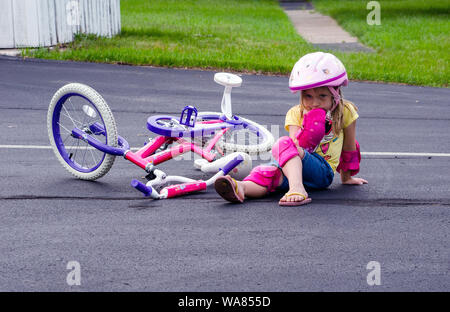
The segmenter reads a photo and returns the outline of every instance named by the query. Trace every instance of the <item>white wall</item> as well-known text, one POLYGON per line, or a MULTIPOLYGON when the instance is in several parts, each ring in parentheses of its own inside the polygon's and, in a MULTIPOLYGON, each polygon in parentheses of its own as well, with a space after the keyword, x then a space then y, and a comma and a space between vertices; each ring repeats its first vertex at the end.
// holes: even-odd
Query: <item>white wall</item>
POLYGON ((110 37, 119 33, 121 28, 120 19, 120 0, 0 0, 0 48, 34 47, 43 46, 49 46, 72 41, 75 33, 87 33, 110 37))

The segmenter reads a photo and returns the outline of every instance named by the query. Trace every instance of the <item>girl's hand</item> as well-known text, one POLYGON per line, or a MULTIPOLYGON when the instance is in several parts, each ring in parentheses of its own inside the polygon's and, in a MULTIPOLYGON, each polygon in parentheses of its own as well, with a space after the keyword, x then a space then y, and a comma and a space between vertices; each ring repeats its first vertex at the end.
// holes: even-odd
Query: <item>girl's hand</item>
POLYGON ((351 177, 346 180, 342 180, 342 184, 351 185, 357 185, 368 184, 368 181, 364 179, 355 177, 351 177))

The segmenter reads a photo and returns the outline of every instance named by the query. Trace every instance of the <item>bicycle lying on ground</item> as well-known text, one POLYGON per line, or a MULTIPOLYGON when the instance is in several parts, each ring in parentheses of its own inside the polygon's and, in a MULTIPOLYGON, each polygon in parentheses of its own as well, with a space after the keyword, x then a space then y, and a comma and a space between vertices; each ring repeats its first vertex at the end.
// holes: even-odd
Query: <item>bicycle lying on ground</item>
POLYGON ((61 164, 77 178, 85 180, 95 180, 105 175, 111 168, 116 156, 121 156, 147 171, 147 184, 134 179, 130 184, 145 195, 156 199, 169 198, 193 192, 204 190, 220 176, 230 174, 243 178, 251 169, 251 154, 269 152, 275 139, 267 129, 255 122, 232 114, 231 91, 233 87, 239 87, 243 81, 239 76, 228 73, 215 73, 214 80, 225 87, 221 105, 221 112, 199 112, 194 106, 187 106, 183 109, 180 117, 165 115, 150 116, 147 121, 147 129, 158 135, 136 151, 132 151, 127 141, 118 134, 114 117, 109 107, 100 94, 86 84, 70 83, 60 88, 54 95, 49 106, 47 121, 48 132, 52 148, 61 164), (188 152, 194 152, 202 157, 195 161, 195 167, 205 172, 215 172, 213 176, 205 181, 178 176, 168 176, 154 166, 188 152), (167 186, 158 192, 156 188, 171 182, 178 182, 179 184, 167 186))

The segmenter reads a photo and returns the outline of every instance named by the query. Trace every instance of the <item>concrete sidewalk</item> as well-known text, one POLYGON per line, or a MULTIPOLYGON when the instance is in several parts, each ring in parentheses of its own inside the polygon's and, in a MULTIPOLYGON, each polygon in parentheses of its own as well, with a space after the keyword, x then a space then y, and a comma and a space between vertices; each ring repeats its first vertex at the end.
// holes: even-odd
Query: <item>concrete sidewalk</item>
POLYGON ((374 52, 374 50, 361 44, 356 37, 351 35, 339 26, 335 20, 328 16, 323 15, 315 11, 311 3, 306 1, 292 1, 280 0, 280 5, 291 20, 300 36, 313 45, 321 49, 330 50, 337 50, 347 52, 374 52))
POLYGON ((0 49, 0 55, 15 57, 16 57, 20 56, 21 52, 19 49, 0 49))

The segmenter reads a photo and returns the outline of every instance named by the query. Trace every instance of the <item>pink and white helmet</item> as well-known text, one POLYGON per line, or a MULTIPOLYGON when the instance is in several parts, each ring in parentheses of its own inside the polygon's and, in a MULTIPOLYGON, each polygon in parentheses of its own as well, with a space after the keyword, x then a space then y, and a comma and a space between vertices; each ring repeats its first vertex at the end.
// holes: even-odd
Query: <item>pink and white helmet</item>
POLYGON ((336 107, 340 100, 339 91, 334 87, 347 86, 348 84, 348 78, 345 67, 339 59, 335 56, 333 54, 321 52, 313 52, 305 55, 298 60, 292 69, 289 82, 289 89, 294 93, 300 90, 304 90, 318 87, 327 86, 335 100, 335 104, 332 109, 332 111, 336 107))

